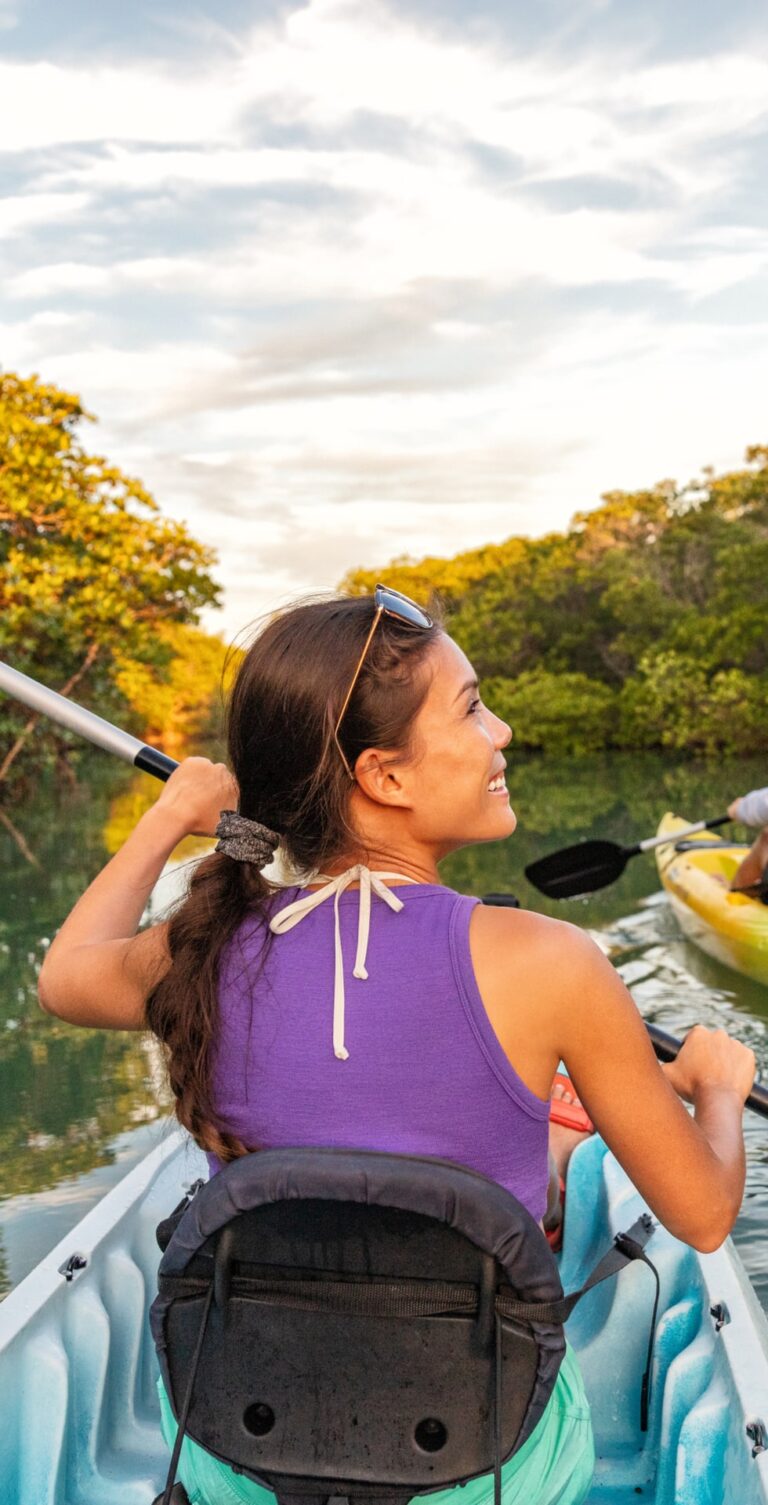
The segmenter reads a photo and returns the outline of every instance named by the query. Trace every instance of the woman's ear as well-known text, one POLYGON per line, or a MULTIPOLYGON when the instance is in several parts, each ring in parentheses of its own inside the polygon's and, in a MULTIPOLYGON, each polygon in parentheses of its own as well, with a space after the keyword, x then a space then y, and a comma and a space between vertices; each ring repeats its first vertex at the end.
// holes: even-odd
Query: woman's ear
POLYGON ((368 749, 358 757, 355 766, 355 781, 361 792, 377 804, 393 807, 409 807, 411 803, 408 791, 408 782, 404 767, 392 759, 392 753, 376 749, 368 749))

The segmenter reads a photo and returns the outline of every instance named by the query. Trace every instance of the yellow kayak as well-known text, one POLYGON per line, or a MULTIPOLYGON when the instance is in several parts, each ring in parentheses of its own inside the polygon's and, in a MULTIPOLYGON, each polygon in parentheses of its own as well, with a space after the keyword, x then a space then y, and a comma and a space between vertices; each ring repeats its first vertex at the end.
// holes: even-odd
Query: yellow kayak
MULTIPOLYGON (((768 984, 768 906, 757 899, 729 891, 729 884, 748 847, 731 843, 704 831, 684 840, 684 850, 677 851, 673 843, 655 849, 660 878, 681 929, 688 938, 717 960, 757 981, 768 984)), ((691 823, 668 812, 659 824, 658 835, 672 834, 691 823)))

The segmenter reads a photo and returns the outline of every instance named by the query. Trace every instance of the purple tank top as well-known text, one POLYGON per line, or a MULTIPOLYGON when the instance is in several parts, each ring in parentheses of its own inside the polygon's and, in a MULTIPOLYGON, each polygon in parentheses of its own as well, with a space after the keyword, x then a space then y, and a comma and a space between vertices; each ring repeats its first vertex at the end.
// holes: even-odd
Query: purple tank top
MULTIPOLYGON (((461 1163, 499 1182, 517 1197, 537 1221, 546 1209, 549 1105, 530 1091, 510 1065, 488 1019, 474 974, 469 947, 469 920, 477 901, 438 885, 391 885, 404 907, 396 914, 373 895, 365 980, 353 977, 360 891, 349 889, 338 899, 346 1000, 346 1060, 337 1059, 331 1046, 335 960, 333 900, 326 901, 285 934, 269 936, 262 915, 246 919, 223 956, 219 994, 219 1036, 213 1056, 212 1098, 221 1125, 253 1148, 314 1145, 430 1155, 461 1163)), ((272 915, 302 895, 292 887, 278 897, 272 915)), ((211 1174, 221 1167, 216 1157, 209 1156, 211 1174)))

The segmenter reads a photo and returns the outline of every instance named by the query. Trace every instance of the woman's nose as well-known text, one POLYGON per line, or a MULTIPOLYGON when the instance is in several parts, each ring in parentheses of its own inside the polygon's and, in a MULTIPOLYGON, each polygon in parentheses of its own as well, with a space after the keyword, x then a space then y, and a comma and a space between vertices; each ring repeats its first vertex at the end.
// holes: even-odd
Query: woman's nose
POLYGON ((496 747, 500 750, 507 746, 511 741, 513 737, 513 732, 510 726, 499 718, 495 718, 497 723, 496 734, 494 739, 496 747))

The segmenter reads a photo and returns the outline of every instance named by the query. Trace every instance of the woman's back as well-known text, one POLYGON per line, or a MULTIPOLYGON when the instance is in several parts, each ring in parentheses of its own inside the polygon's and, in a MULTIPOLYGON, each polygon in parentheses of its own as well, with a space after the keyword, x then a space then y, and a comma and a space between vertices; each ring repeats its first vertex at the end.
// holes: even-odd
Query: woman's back
MULTIPOLYGON (((259 915, 244 922, 223 959, 219 993, 219 1019, 212 1080, 213 1104, 225 1128, 250 1146, 330 1145, 432 1155, 466 1164, 503 1184, 540 1220, 546 1206, 548 1106, 517 1077, 491 1027, 476 982, 469 949, 469 922, 477 901, 438 885, 404 884, 391 889, 403 906, 398 913, 374 896, 366 962, 367 980, 353 976, 361 893, 349 888, 338 900, 344 966, 346 1060, 336 1059, 332 1043, 335 959, 333 903, 330 897, 286 933, 269 936, 262 965, 266 923, 259 915)), ((297 889, 281 894, 273 913, 297 900, 297 889)))

